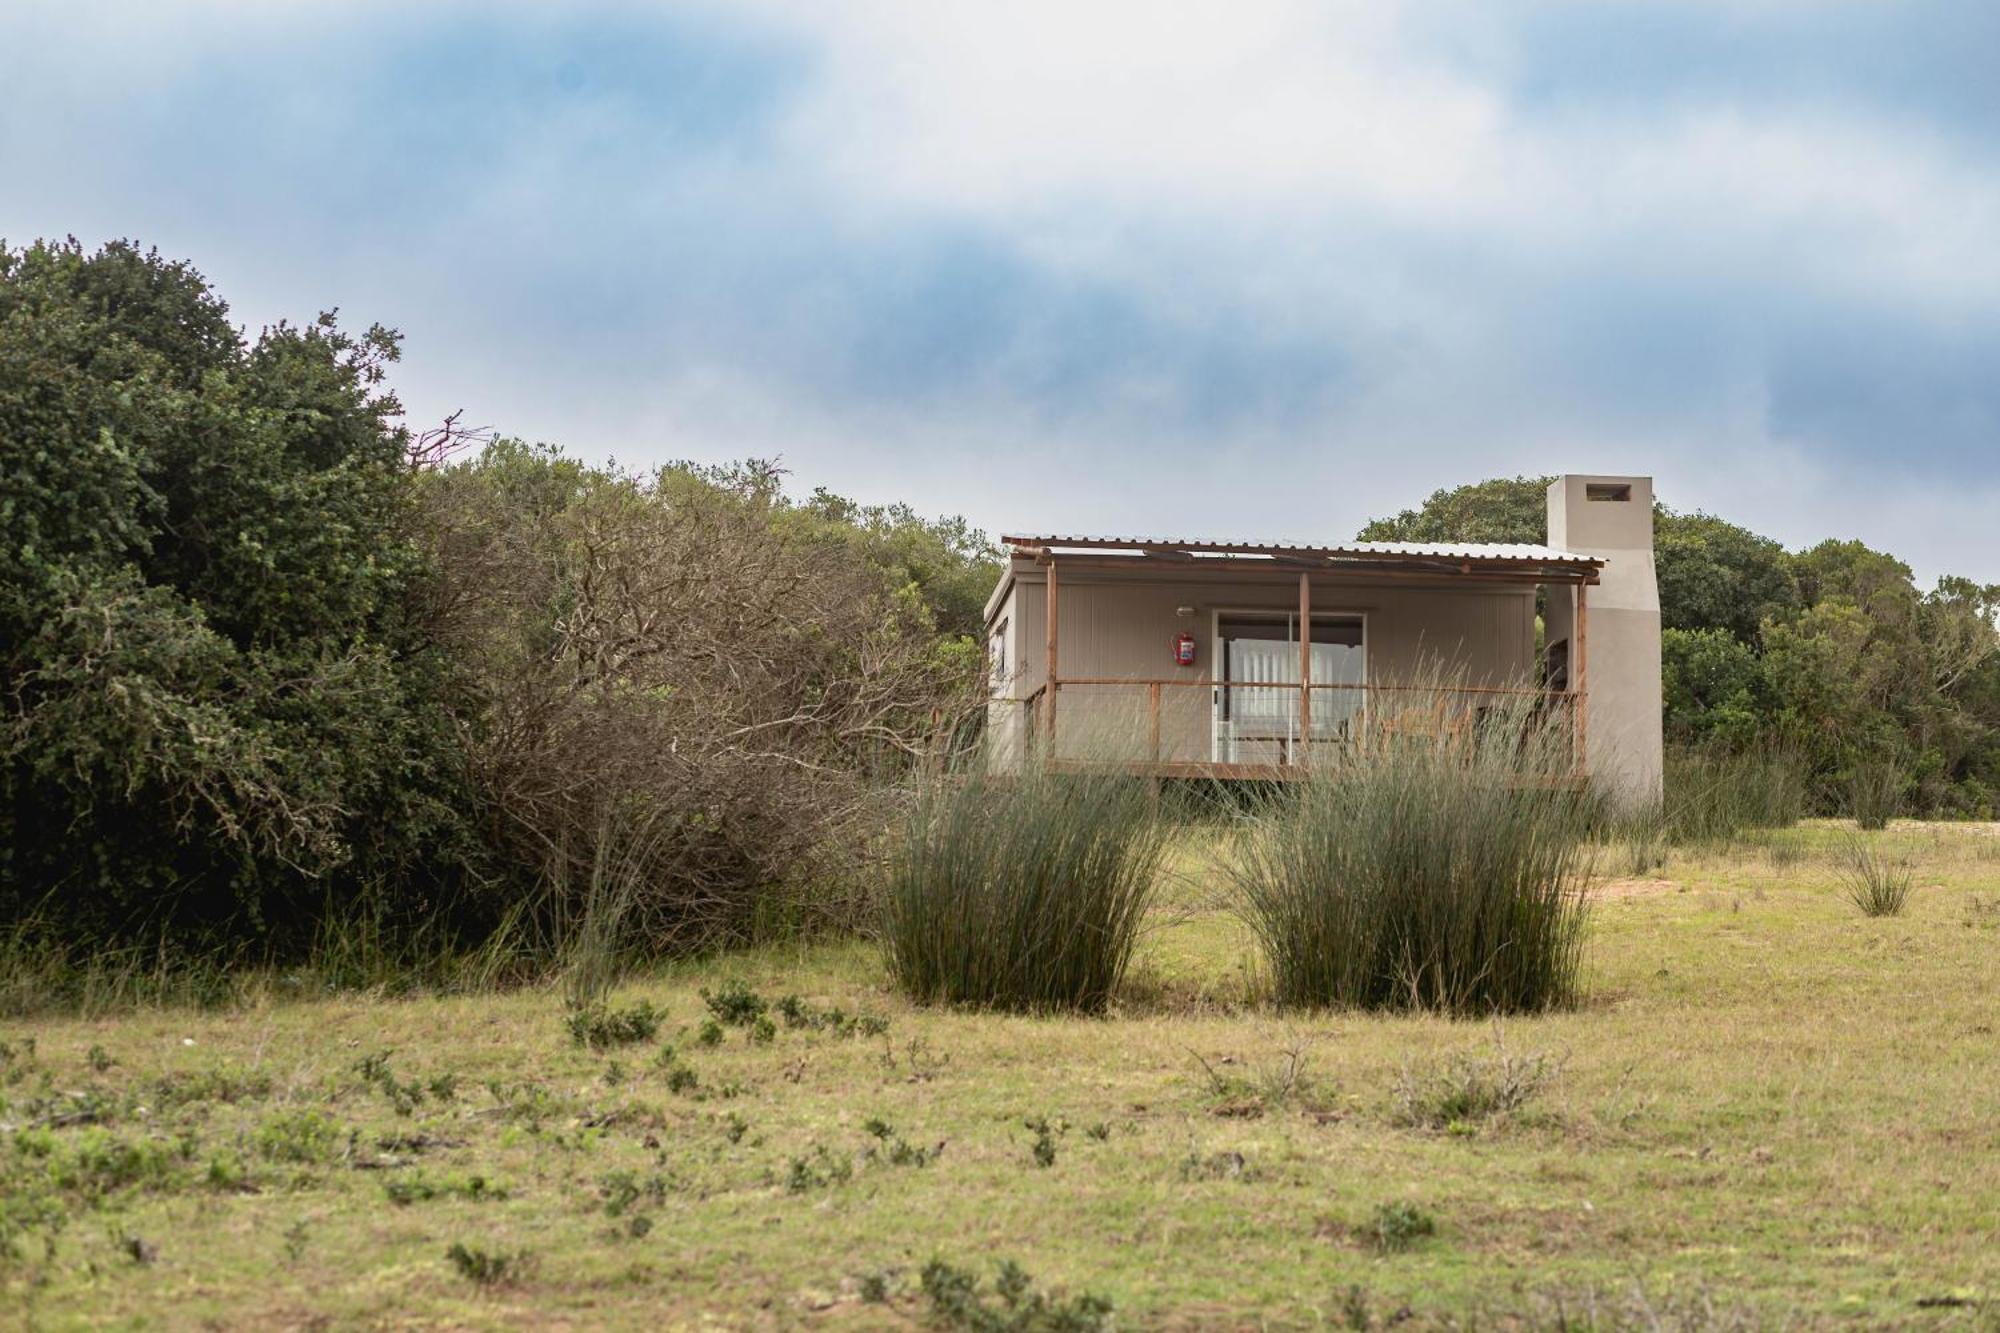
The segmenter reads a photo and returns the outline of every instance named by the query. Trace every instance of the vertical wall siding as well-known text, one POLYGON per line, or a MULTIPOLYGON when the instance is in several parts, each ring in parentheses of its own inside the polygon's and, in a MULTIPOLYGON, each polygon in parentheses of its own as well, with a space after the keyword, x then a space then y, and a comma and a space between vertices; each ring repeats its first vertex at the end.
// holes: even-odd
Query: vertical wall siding
MULTIPOLYGON (((1065 570, 1058 578, 1060 673, 1065 677, 1204 680, 1220 675, 1211 636, 1216 609, 1296 612, 1297 579, 1229 582, 1136 580, 1065 570), (1183 629, 1197 637, 1197 663, 1188 669, 1174 665, 1173 638, 1183 629), (1175 615, 1181 605, 1195 608, 1189 618, 1175 615)), ((1441 672, 1471 685, 1531 684, 1534 666, 1534 594, 1532 588, 1389 585, 1314 579, 1314 612, 1354 612, 1367 616, 1368 679, 1375 683, 1418 680, 1428 672, 1441 672)), ((1146 758, 1150 754, 1147 686, 1066 687, 1058 701, 1060 750, 1065 757, 1146 758)), ((1020 574, 1009 612, 1020 670, 1010 693, 1023 699, 1045 681, 1045 587, 1030 564, 1020 574)), ((1165 687, 1161 707, 1162 759, 1197 762, 1210 758, 1212 697, 1208 687, 1165 687)))

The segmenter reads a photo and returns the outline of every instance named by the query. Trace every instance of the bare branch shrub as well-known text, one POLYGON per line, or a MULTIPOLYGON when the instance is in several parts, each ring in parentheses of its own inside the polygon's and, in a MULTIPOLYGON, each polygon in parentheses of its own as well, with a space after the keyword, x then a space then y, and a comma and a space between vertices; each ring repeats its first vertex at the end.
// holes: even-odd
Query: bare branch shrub
POLYGON ((430 496, 445 573, 433 612, 455 649, 474 666, 484 697, 467 737, 495 840, 533 868, 540 893, 526 919, 539 944, 566 948, 593 904, 615 903, 620 947, 642 953, 683 952, 746 939, 759 925, 800 926, 859 920, 857 865, 884 827, 888 784, 953 734, 974 702, 978 655, 941 644, 921 600, 896 587, 852 548, 791 517, 770 467, 707 471, 679 466, 636 477, 587 468, 553 454, 506 443, 472 464, 433 474, 430 496), (606 868, 619 880, 607 899, 606 868))

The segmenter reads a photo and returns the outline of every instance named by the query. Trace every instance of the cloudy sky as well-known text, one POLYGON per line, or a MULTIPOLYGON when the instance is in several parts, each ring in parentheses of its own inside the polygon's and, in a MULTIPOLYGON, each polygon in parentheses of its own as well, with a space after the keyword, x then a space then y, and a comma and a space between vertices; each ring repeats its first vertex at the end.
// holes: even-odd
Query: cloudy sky
POLYGON ((197 262, 249 326, 330 307, 407 333, 398 388, 417 419, 462 407, 479 423, 621 461, 780 455, 802 485, 964 514, 990 528, 1332 538, 1459 480, 1562 469, 1653 473, 1670 504, 1711 509, 1794 544, 1839 535, 1890 548, 1929 575, 2000 574, 2000 7, 1989 0, 1336 0, 687 3, 10 2, 0 20, 0 238, 132 236, 197 262))

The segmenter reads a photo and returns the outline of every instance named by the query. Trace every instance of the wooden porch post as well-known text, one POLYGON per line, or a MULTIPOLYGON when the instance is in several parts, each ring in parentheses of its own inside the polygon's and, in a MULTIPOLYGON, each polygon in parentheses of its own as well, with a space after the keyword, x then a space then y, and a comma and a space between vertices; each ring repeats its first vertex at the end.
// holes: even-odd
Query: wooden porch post
POLYGON ((1152 762, 1156 765, 1161 761, 1161 714, 1162 682, 1158 679, 1149 682, 1149 721, 1150 755, 1152 762))
POLYGON ((1300 691, 1301 691, 1299 749, 1294 761, 1303 763, 1309 761, 1312 711, 1311 679, 1311 598, 1309 573, 1301 571, 1299 578, 1300 691))
POLYGON ((1575 597, 1574 655, 1572 689, 1575 694, 1575 712, 1574 723, 1577 772, 1581 774, 1588 772, 1587 729, 1588 707, 1586 690, 1588 653, 1587 636, 1587 583, 1577 582, 1575 597))
POLYGON ((1058 585, 1056 565, 1052 555, 1047 562, 1045 625, 1045 728, 1050 758, 1054 757, 1055 744, 1057 695, 1058 585))

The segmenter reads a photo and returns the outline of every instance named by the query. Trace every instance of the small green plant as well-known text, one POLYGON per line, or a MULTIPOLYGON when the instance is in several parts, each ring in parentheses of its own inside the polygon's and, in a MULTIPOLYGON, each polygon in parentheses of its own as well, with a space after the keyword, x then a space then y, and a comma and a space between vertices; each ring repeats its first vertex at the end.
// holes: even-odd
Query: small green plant
POLYGON ((1399 1075, 1392 1118, 1399 1125, 1464 1133, 1489 1119, 1516 1114, 1560 1076, 1567 1060, 1562 1055, 1545 1050, 1523 1054, 1508 1050, 1501 1030, 1496 1023, 1491 1054, 1481 1054, 1468 1050, 1453 1051, 1442 1061, 1414 1068, 1406 1062, 1399 1075))
POLYGON ((769 1007, 768 1001, 740 979, 730 979, 712 992, 705 988, 699 991, 714 1019, 727 1026, 749 1027, 763 1017, 769 1007))
POLYGON ((723 1120, 724 1136, 730 1144, 740 1144, 750 1128, 749 1123, 740 1113, 732 1112, 723 1120))
POLYGON ((925 1167, 942 1152, 943 1143, 931 1148, 915 1147, 899 1136, 887 1122, 879 1118, 872 1118, 864 1124, 864 1131, 879 1142, 879 1149, 870 1149, 893 1166, 925 1167))
POLYGON ((750 1041, 757 1044, 770 1044, 776 1037, 776 1027, 768 1017, 759 1015, 748 1027, 747 1034, 750 1041))
POLYGON ((1858 836, 1847 841, 1837 873, 1848 897, 1865 916, 1876 917, 1900 915, 1906 906, 1914 885, 1914 868, 1907 857, 1890 856, 1858 836))
POLYGON ((102 1045, 92 1044, 86 1054, 86 1064, 94 1073, 105 1073, 117 1063, 108 1053, 102 1045))
POLYGON ((683 1065, 677 1065, 668 1072, 667 1085, 669 1091, 676 1094, 690 1092, 696 1089, 699 1081, 696 1072, 690 1067, 683 1065))
POLYGON ((526 1082, 510 1084, 497 1080, 488 1080, 486 1087, 501 1117, 510 1122, 525 1124, 532 1129, 538 1129, 544 1122, 561 1119, 572 1112, 572 1104, 540 1083, 526 1082))
POLYGON ((490 1185, 482 1174, 434 1180, 420 1174, 385 1181, 384 1192, 389 1201, 400 1206, 443 1198, 450 1198, 476 1202, 508 1199, 510 1193, 506 1188, 490 1185))
POLYGON ((327 1115, 315 1108, 277 1113, 264 1121, 253 1131, 252 1142, 260 1156, 275 1163, 316 1164, 331 1160, 351 1139, 351 1135, 327 1115))
POLYGON ((713 1047, 719 1045, 724 1037, 724 1030, 721 1024, 712 1017, 702 1023, 695 1040, 704 1047, 713 1047))
POLYGON ((204 1174, 205 1183, 212 1189, 223 1191, 238 1191, 250 1188, 249 1174, 241 1160, 232 1153, 219 1153, 210 1159, 204 1174))
POLYGON ((1436 1234, 1436 1221, 1431 1214, 1413 1203, 1404 1200, 1377 1205, 1371 1218, 1367 1231, 1377 1249, 1385 1253, 1407 1250, 1420 1240, 1436 1234))
POLYGON ((862 1275, 858 1283, 858 1293, 861 1300, 869 1304, 885 1304, 889 1300, 889 1276, 881 1271, 874 1271, 862 1275))
POLYGON ((788 994, 777 1003, 776 1009, 788 1028, 825 1032, 838 1037, 871 1037, 883 1035, 888 1031, 889 1022, 886 1018, 848 1014, 838 1006, 820 1010, 796 996, 788 994))
POLYGON ((1095 1333, 1107 1327, 1113 1307, 1109 1299, 1085 1293, 1062 1300, 1036 1289, 1029 1275, 1011 1260, 1001 1262, 989 1298, 976 1275, 935 1258, 922 1269, 920 1286, 935 1322, 943 1328, 974 1333, 1095 1333))
POLYGON ((365 1057, 353 1067, 364 1083, 377 1091, 389 1101, 398 1115, 408 1116, 430 1095, 446 1101, 455 1096, 457 1079, 453 1074, 438 1075, 426 1083, 413 1079, 406 1081, 399 1080, 390 1068, 389 1058, 393 1051, 383 1050, 365 1057))
POLYGON ((445 1258, 461 1276, 481 1286, 498 1285, 520 1275, 530 1258, 526 1251, 510 1252, 492 1251, 455 1241, 446 1252, 445 1258))
POLYGON ((145 1094, 156 1108, 163 1109, 212 1101, 233 1105, 269 1097, 273 1088, 273 1081, 268 1074, 259 1069, 244 1070, 226 1066, 218 1066, 191 1073, 171 1074, 152 1081, 145 1094))
POLYGON ((13 1145, 17 1152, 46 1160, 46 1181, 57 1190, 96 1203, 117 1192, 129 1189, 163 1189, 183 1182, 185 1165, 194 1158, 197 1144, 191 1136, 130 1138, 92 1127, 75 1133, 52 1134, 47 1131, 23 1130, 16 1133, 13 1145))
POLYGON ((1059 1119, 1052 1122, 1045 1116, 1035 1116, 1024 1120, 1024 1127, 1034 1135, 1030 1150, 1031 1158, 1038 1167, 1045 1168, 1052 1167, 1057 1159, 1058 1140, 1068 1131, 1067 1123, 1059 1119))
POLYGON ((791 1158, 784 1183, 787 1192, 797 1194, 846 1183, 853 1175, 852 1163, 847 1159, 830 1153, 823 1145, 815 1145, 810 1155, 791 1158))
POLYGON ((1111 1132, 1109 1122, 1100 1121, 1085 1127, 1084 1132, 1087 1137, 1098 1142, 1107 1142, 1111 1132))
POLYGON ((604 1049, 651 1040, 658 1032, 663 1015, 646 1000, 620 1010, 599 1003, 572 1008, 566 1018, 567 1031, 575 1044, 593 1049, 604 1049))
POLYGON ((34 1037, 22 1037, 12 1041, 0 1040, 0 1086, 17 1086, 37 1064, 37 1043, 34 1037))
POLYGON ((303 1258, 308 1248, 310 1237, 310 1224, 306 1217, 298 1217, 288 1226, 283 1234, 282 1239, 288 1261, 296 1263, 303 1258))
POLYGON ((656 1206, 663 1204, 669 1191, 669 1180, 659 1172, 646 1177, 630 1170, 607 1173, 600 1181, 599 1192, 605 1216, 616 1218, 628 1215, 638 1203, 650 1203, 656 1206))
POLYGON ((1297 1038, 1285 1047, 1274 1062, 1247 1074, 1219 1068, 1197 1052, 1192 1052, 1205 1077, 1214 1115, 1238 1118, 1254 1118, 1296 1102, 1312 1108, 1328 1101, 1331 1092, 1309 1073, 1310 1041, 1297 1038))
POLYGON ((1350 1284, 1342 1300, 1341 1310, 1342 1320, 1346 1327, 1356 1333, 1366 1333, 1375 1326, 1367 1291, 1358 1284, 1350 1284))
POLYGON ((1187 1181, 1232 1179, 1244 1177, 1250 1164, 1243 1153, 1231 1149, 1204 1155, 1192 1148, 1180 1163, 1180 1177, 1187 1181))
POLYGON ((124 1108, 119 1099, 99 1088, 83 1088, 28 1098, 24 1107, 31 1119, 52 1127, 71 1127, 81 1125, 107 1123, 117 1118, 124 1108))

